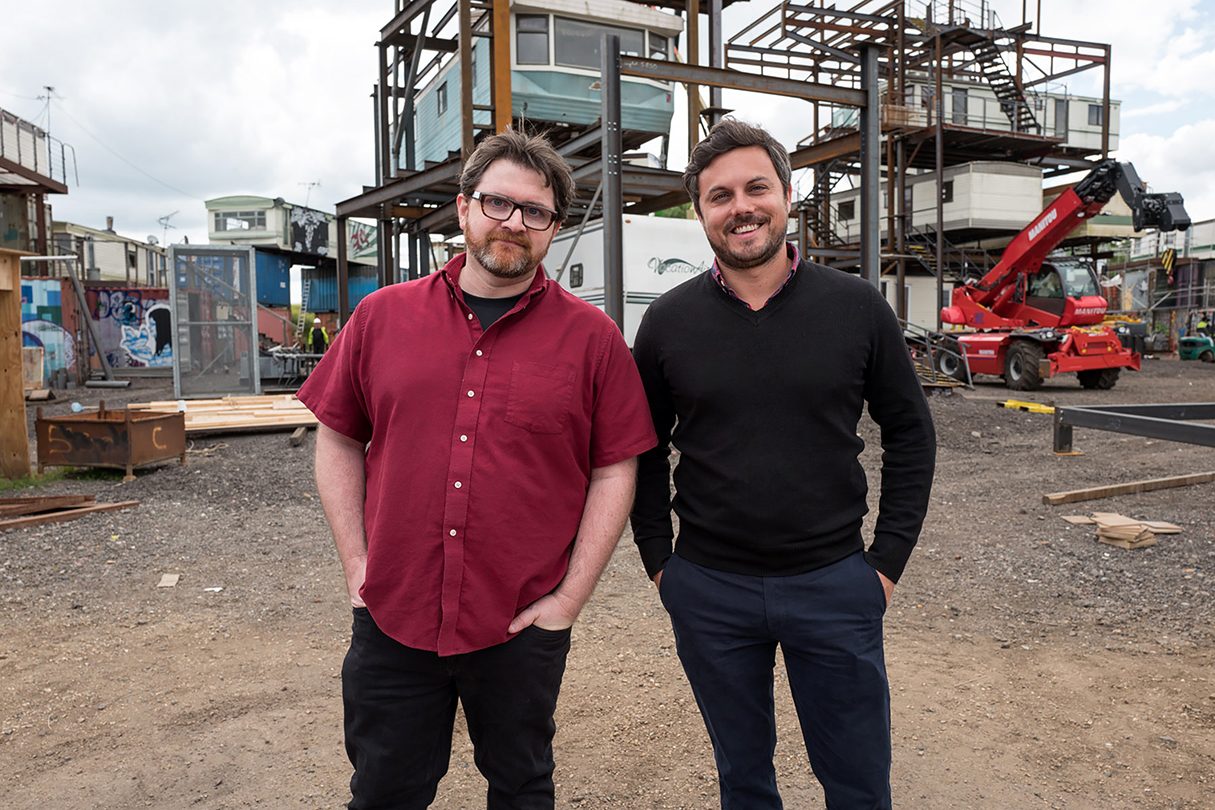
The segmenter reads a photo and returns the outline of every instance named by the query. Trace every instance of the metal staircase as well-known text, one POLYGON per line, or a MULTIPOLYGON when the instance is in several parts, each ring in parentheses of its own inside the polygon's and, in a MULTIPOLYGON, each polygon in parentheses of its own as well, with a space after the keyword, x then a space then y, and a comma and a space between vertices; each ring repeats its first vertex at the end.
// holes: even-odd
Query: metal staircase
POLYGON ((992 89, 999 102, 1001 109, 1009 119, 1014 131, 1026 133, 1037 133, 1041 131, 1041 127, 1016 79, 1002 58, 1000 48, 992 38, 980 36, 967 43, 967 48, 974 56, 979 72, 992 89))
POLYGON ((809 193, 798 206, 807 213, 807 225, 813 245, 820 247, 833 247, 846 244, 846 240, 836 234, 833 228, 830 204, 831 189, 847 174, 846 168, 848 164, 846 160, 834 160, 816 169, 814 185, 809 193))

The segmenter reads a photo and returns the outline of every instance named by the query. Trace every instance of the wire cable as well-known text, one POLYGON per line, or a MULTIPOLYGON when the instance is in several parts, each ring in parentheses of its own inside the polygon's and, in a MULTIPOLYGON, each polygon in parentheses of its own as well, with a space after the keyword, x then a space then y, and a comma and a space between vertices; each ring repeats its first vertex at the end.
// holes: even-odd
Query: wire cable
POLYGON ((56 110, 64 115, 76 125, 99 145, 131 168, 155 182, 167 188, 192 199, 206 202, 197 195, 178 188, 160 179, 141 168, 109 146, 85 126, 80 121, 64 108, 63 104, 56 104, 56 110))

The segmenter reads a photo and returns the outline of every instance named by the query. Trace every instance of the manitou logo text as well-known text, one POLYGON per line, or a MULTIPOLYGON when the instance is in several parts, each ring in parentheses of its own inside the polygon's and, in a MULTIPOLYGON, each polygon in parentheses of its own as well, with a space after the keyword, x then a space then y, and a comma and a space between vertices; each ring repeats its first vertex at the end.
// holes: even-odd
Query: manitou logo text
POLYGON ((1031 241, 1038 237, 1044 229, 1056 219, 1058 214, 1057 210, 1052 209, 1037 223, 1031 227, 1028 233, 1028 238, 1031 241))

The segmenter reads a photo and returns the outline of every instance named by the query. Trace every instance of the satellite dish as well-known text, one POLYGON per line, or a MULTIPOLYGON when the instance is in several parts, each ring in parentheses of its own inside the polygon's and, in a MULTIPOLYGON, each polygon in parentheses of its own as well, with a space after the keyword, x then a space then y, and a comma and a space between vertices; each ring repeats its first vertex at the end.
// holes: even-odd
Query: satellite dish
POLYGON ((148 235, 146 240, 148 244, 154 246, 158 245, 158 239, 153 235, 148 235))

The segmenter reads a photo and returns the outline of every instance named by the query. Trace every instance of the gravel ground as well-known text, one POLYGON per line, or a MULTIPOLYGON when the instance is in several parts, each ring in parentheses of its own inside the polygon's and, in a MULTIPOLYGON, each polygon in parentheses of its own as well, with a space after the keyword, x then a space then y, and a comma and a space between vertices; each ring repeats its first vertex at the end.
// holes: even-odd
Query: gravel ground
MULTIPOLYGON (((1215 575, 1215 483, 1049 508, 1042 493, 1214 469, 1211 449, 1077 429, 1077 457, 1052 455, 1050 417, 995 407, 1009 396, 1056 404, 1215 401, 1215 368, 1161 359, 1107 392, 1088 392, 1063 379, 1031 394, 1012 394, 993 384, 930 399, 939 435, 938 475, 925 532, 887 615, 887 646, 894 698, 896 806, 923 808, 1206 808, 1215 775, 1215 685, 1211 677, 1212 579, 1215 575), (1175 522, 1185 530, 1149 549, 1126 551, 1096 543, 1091 529, 1066 525, 1060 516, 1100 510, 1175 522)), ((349 771, 342 748, 338 673, 350 630, 341 579, 311 479, 312 441, 291 449, 284 434, 209 437, 195 442, 187 463, 143 471, 128 485, 109 473, 70 476, 37 489, 37 494, 90 493, 102 501, 139 499, 137 509, 0 534, 0 789, 8 807, 334 807, 344 800, 349 771), (162 573, 182 574, 175 588, 156 588, 162 573)), ((674 654, 669 626, 627 535, 577 628, 557 720, 559 807, 710 808, 716 791, 708 742, 674 654)), ((822 797, 798 742, 795 716, 778 670, 779 778, 788 808, 822 808, 822 797)), ((484 787, 461 735, 436 807, 483 808, 484 787)), ((132 391, 73 391, 81 402, 168 399, 164 384, 143 379, 132 391)), ((874 495, 880 461, 874 425, 861 425, 874 495)), ((67 411, 69 398, 51 404, 49 412, 67 411)))

